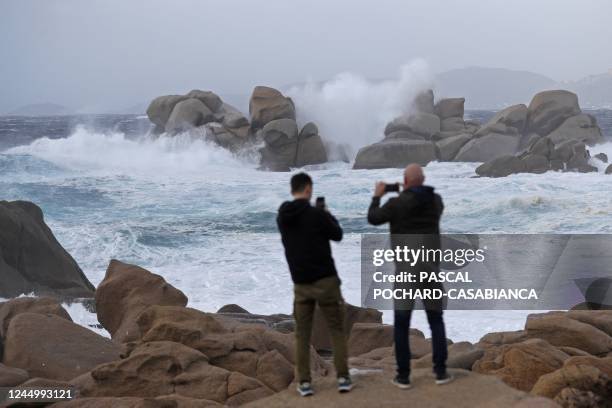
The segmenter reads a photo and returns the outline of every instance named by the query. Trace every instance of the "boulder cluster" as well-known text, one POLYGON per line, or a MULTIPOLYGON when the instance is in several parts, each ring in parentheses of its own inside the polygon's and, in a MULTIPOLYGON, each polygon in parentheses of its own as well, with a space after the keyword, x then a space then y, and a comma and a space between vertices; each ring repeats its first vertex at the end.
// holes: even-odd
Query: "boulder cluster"
POLYGON ((300 130, 296 118, 296 111, 293 101, 274 88, 258 86, 253 90, 249 105, 250 120, 236 108, 222 101, 221 97, 210 91, 193 90, 185 95, 168 95, 155 98, 150 104, 147 110, 148 118, 155 124, 154 133, 173 135, 186 132, 201 137, 231 151, 236 152, 255 146, 264 145, 259 150, 261 157, 260 165, 263 169, 277 171, 287 171, 292 167, 300 167, 306 165, 327 162, 327 153, 317 127, 313 122, 306 123, 300 130))
POLYGON ((354 169, 365 169, 395 167, 401 168, 410 163, 426 164, 432 161, 485 162, 476 172, 483 176, 505 176, 512 173, 525 172, 541 173, 550 170, 578 171, 585 172, 597 170, 587 162, 590 157, 586 147, 603 141, 603 137, 594 117, 581 111, 576 95, 566 90, 543 91, 535 95, 528 107, 522 104, 511 106, 499 112, 483 126, 472 120, 464 120, 464 98, 451 98, 441 99, 434 104, 433 91, 427 91, 418 96, 408 114, 396 118, 386 125, 384 140, 363 148, 358 152, 354 165, 354 169))

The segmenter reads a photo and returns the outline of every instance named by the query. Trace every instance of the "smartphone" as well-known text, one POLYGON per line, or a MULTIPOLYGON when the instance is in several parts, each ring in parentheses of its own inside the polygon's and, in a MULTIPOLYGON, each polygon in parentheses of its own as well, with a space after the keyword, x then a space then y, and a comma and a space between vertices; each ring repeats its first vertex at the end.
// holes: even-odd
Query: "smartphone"
POLYGON ((385 192, 398 192, 400 191, 400 187, 399 183, 394 183, 392 184, 385 184, 385 192))
POLYGON ((317 197, 316 200, 315 205, 317 208, 324 209, 325 207, 325 197, 317 197))

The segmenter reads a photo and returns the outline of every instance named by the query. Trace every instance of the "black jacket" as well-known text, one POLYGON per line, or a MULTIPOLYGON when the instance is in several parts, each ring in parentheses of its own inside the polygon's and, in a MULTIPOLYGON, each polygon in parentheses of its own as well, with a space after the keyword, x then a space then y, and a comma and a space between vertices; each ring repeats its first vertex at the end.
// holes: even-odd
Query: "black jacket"
POLYGON ((277 223, 280 232, 293 282, 298 284, 314 282, 325 277, 337 275, 329 240, 341 241, 343 232, 336 219, 327 211, 311 206, 308 200, 304 199, 284 202, 278 210, 277 223))
POLYGON ((373 197, 368 213, 368 222, 373 225, 380 225, 389 222, 391 234, 439 234, 439 221, 443 211, 444 207, 441 197, 435 193, 433 187, 425 186, 420 186, 404 190, 396 197, 391 198, 381 207, 379 197, 373 197))

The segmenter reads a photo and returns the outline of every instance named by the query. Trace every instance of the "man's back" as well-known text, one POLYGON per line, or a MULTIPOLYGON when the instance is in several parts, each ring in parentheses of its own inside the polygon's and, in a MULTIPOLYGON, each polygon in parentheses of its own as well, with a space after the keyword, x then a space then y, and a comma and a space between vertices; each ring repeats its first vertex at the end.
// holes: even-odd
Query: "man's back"
POLYGON ((342 237, 342 230, 335 218, 325 210, 310 206, 309 200, 297 199, 282 204, 278 212, 277 222, 285 250, 286 256, 294 283, 310 283, 325 277, 337 275, 336 269, 332 256, 329 240, 340 241, 342 237))

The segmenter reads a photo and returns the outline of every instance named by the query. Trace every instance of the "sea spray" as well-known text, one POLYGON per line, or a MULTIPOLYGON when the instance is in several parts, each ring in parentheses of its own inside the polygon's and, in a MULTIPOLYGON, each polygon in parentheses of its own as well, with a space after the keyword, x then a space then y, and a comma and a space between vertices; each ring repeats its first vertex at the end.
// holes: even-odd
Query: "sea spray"
MULTIPOLYGON (((384 128, 389 121, 399 115, 409 113, 415 97, 421 92, 431 87, 434 80, 426 61, 416 60, 400 67, 396 79, 376 81, 369 80, 357 74, 348 72, 338 74, 331 80, 321 83, 310 81, 303 85, 291 87, 286 93, 293 99, 297 108, 298 121, 302 124, 313 120, 318 126, 323 139, 335 145, 344 146, 349 159, 352 160, 359 148, 383 139, 384 128)), ((339 155, 331 151, 331 160, 340 159, 339 155)))

